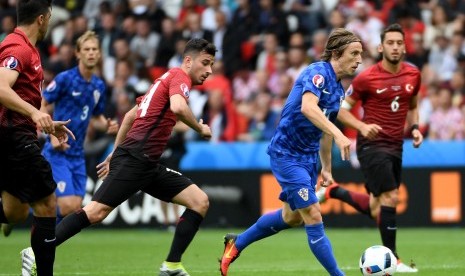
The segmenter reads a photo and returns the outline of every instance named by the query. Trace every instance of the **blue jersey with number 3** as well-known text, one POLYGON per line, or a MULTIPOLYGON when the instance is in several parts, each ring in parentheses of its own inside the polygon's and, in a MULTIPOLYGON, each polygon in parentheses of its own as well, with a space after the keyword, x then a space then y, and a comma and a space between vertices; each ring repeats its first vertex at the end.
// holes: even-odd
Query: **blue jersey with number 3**
MULTIPOLYGON (((53 81, 49 84, 43 93, 43 96, 48 103, 54 103, 53 119, 57 121, 64 121, 70 119, 72 120, 67 126, 74 134, 76 138, 75 142, 71 137, 68 141, 70 148, 63 153, 70 156, 84 156, 83 147, 86 133, 89 123, 91 117, 100 115, 104 112, 105 98, 105 84, 101 79, 93 74, 89 82, 81 76, 77 66, 57 75, 53 81)), ((49 140, 45 143, 44 151, 54 151, 49 140)))
POLYGON ((308 66, 300 75, 297 79, 289 95, 282 112, 280 122, 268 148, 269 155, 278 154, 288 156, 313 158, 319 149, 322 131, 317 127, 308 119, 304 115, 301 111, 303 93, 314 93, 319 99, 318 106, 330 121, 335 122, 344 96, 344 89, 341 84, 337 79, 336 75, 330 63, 326 62, 316 62, 308 66))

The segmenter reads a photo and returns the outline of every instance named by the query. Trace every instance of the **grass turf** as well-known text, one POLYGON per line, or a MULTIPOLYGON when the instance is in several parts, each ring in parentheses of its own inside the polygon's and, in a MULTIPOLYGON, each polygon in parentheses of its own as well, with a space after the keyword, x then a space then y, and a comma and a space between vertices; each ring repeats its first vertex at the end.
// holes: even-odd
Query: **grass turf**
MULTIPOLYGON (((58 248, 55 264, 55 275, 158 275, 158 268, 167 255, 173 234, 166 231, 146 229, 116 230, 87 229, 58 248)), ((328 275, 311 253, 308 247, 304 229, 292 229, 256 243, 243 251, 241 256, 230 267, 230 276, 269 276, 328 275)), ((424 229, 411 228, 398 230, 398 250, 405 263, 413 259, 420 271, 417 275, 425 276, 458 275, 465 275, 465 229, 459 228, 424 229)), ((218 269, 218 260, 223 250, 223 237, 225 233, 241 231, 237 229, 201 229, 183 257, 183 264, 192 276, 201 276, 220 275, 218 269)), ((377 229, 336 229, 328 228, 326 231, 331 241, 338 263, 347 275, 361 275, 358 266, 358 259, 365 248, 381 243, 377 229)), ((20 250, 29 245, 29 231, 16 229, 8 238, 0 236, 0 275, 20 275, 20 250)))

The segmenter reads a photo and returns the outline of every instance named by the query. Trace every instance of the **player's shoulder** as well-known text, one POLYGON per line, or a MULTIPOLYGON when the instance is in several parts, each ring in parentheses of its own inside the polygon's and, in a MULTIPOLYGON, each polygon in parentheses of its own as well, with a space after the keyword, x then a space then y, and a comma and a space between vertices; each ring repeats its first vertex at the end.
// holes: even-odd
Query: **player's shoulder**
POLYGON ((420 69, 414 64, 410 62, 406 61, 404 61, 403 64, 403 70, 416 73, 420 74, 420 69))

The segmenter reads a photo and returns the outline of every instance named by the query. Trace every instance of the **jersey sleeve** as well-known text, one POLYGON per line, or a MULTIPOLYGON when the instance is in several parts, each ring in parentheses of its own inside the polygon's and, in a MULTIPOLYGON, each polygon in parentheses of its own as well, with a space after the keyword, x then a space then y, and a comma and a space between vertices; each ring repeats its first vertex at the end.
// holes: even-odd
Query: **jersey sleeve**
POLYGON ((59 73, 55 78, 46 88, 43 92, 43 96, 45 100, 49 103, 53 103, 59 100, 66 92, 66 87, 68 84, 65 73, 59 73))
POLYGON ((26 66, 31 66, 31 55, 33 54, 25 50, 21 45, 17 44, 12 44, 8 47, 4 47, 3 51, 0 54, 0 66, 11 69, 21 73, 28 67, 26 66))
POLYGON ((302 79, 302 93, 304 93, 308 91, 314 94, 319 98, 321 97, 322 89, 324 89, 326 82, 327 80, 328 82, 328 77, 325 78, 324 74, 321 71, 313 69, 310 67, 306 69, 307 71, 302 79))
POLYGON ((99 86, 100 96, 93 111, 93 116, 97 116, 103 114, 105 110, 106 98, 106 88, 104 83, 102 81, 99 86))
POLYGON ((190 81, 187 76, 183 74, 177 73, 172 78, 169 83, 169 97, 174 96, 172 95, 178 94, 182 95, 186 100, 189 98, 190 85, 190 81))

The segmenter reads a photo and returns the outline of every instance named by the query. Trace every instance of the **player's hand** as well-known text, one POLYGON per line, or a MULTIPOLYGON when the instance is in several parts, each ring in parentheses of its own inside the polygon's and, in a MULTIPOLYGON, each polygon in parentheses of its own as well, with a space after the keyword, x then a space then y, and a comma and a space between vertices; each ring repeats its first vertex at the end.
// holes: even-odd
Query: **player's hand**
POLYGON ((363 137, 367 138, 367 139, 371 140, 375 139, 378 134, 381 129, 382 131, 382 127, 376 124, 364 124, 360 131, 363 137))
POLYGON ((326 170, 322 170, 321 173, 322 180, 320 182, 320 186, 325 187, 327 187, 331 185, 334 181, 331 172, 326 170))
POLYGON ((54 135, 50 135, 50 141, 52 146, 54 150, 59 151, 65 151, 70 148, 70 145, 66 142, 60 142, 54 135))
POLYGON ((102 179, 102 180, 105 179, 109 172, 109 167, 112 154, 109 154, 105 159, 105 160, 96 166, 97 170, 97 173, 98 177, 102 179))
POLYGON ((34 122, 39 130, 42 131, 47 134, 52 134, 55 132, 54 125, 53 121, 50 115, 47 113, 37 110, 32 114, 31 118, 34 122))
POLYGON ((415 148, 419 148, 423 140, 423 136, 421 132, 417 129, 413 129, 415 130, 412 130, 413 143, 413 147, 415 148))
POLYGON ((75 137, 71 130, 70 130, 65 126, 72 120, 68 119, 67 121, 53 121, 54 129, 55 131, 52 133, 50 133, 58 139, 60 143, 65 143, 67 142, 69 137, 71 137, 74 141, 75 139, 75 137))
POLYGON ((119 129, 119 125, 117 121, 109 118, 107 118, 107 134, 117 134, 117 133, 119 129))
POLYGON ((350 160, 350 150, 351 140, 347 138, 347 137, 341 134, 340 136, 336 137, 334 137, 336 145, 337 145, 341 153, 341 159, 345 161, 346 160, 350 160))
POLYGON ((200 118, 199 123, 201 126, 201 131, 198 133, 200 134, 202 138, 209 140, 210 139, 212 135, 210 127, 206 124, 204 124, 202 118, 201 120, 200 118))

